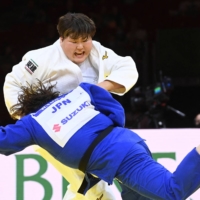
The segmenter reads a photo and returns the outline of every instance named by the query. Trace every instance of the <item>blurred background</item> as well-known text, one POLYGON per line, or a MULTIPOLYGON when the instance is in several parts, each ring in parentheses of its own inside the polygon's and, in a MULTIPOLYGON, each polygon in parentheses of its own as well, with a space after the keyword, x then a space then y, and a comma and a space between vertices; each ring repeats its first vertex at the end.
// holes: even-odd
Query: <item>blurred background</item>
POLYGON ((3 84, 5 79, 5 75, 11 71, 13 66, 21 61, 22 57, 27 51, 44 47, 52 44, 59 38, 56 28, 59 17, 69 12, 81 12, 93 19, 97 27, 97 32, 94 39, 98 41, 103 45, 112 49, 118 54, 122 56, 130 56, 135 60, 139 75, 139 79, 137 83, 125 96, 121 97, 113 95, 124 106, 126 114, 126 127, 131 128, 191 128, 195 127, 194 120, 195 116, 200 112, 200 6, 200 0, 167 0, 167 1, 155 0, 66 0, 0 0, 0 7, 0 103, 1 107, 0 114, 0 124, 4 125, 15 122, 10 117, 4 103, 3 94, 3 84))

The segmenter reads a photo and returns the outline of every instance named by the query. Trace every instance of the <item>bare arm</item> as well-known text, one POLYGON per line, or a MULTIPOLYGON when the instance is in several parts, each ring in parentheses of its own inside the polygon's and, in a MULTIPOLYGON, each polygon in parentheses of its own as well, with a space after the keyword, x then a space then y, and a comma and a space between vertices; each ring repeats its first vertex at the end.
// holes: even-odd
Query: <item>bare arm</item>
POLYGON ((122 85, 112 81, 106 80, 105 81, 98 83, 98 87, 99 86, 105 89, 106 90, 111 92, 115 90, 115 91, 119 89, 119 90, 123 91, 124 90, 125 92, 125 87, 122 85))

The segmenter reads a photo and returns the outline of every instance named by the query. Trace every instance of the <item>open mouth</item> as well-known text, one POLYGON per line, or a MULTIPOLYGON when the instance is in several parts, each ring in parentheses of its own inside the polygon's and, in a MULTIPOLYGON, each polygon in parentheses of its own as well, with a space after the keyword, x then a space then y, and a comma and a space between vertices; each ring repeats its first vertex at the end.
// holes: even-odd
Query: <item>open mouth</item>
POLYGON ((84 56, 84 52, 79 53, 75 52, 75 56, 78 57, 80 57, 84 56))

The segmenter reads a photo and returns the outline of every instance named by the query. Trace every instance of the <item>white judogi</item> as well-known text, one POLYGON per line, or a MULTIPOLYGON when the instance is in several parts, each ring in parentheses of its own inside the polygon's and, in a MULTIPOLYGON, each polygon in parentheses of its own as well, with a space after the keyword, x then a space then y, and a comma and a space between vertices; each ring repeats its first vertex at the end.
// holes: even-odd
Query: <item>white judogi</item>
MULTIPOLYGON (((65 93, 77 87, 80 83, 84 81, 96 84, 104 80, 109 80, 120 84, 124 86, 126 90, 120 89, 116 90, 112 93, 122 95, 131 89, 138 79, 138 73, 134 62, 132 58, 128 56, 126 57, 122 57, 118 55, 111 50, 101 45, 99 42, 93 41, 93 47, 87 60, 80 67, 67 58, 62 49, 58 39, 54 44, 40 49, 30 51, 24 55, 21 62, 13 67, 12 72, 6 75, 4 86, 4 91, 5 103, 9 111, 11 106, 17 103, 17 100, 21 85, 26 85, 27 82, 31 84, 37 82, 37 78, 45 83, 47 83, 50 79, 52 83, 57 83, 56 89, 62 93, 65 93), (89 64, 93 69, 88 68, 89 64)), ((101 181, 87 192, 86 196, 81 195, 76 193, 83 180, 84 174, 80 171, 64 166, 57 161, 54 160, 47 152, 40 148, 36 150, 47 160, 55 166, 70 184, 70 185, 64 198, 66 200, 94 200, 98 199, 107 200, 120 200, 118 195, 117 198, 113 192, 117 190, 113 186, 109 186, 105 182, 101 181), (103 193, 103 197, 101 197, 103 193)))

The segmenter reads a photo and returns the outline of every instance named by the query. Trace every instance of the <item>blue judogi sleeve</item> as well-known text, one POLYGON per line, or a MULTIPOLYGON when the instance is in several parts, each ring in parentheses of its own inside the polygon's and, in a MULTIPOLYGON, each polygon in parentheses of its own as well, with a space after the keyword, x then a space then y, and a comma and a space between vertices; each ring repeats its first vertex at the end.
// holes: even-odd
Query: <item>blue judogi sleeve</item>
POLYGON ((28 127, 26 127, 26 123, 25 125, 22 120, 18 120, 15 124, 11 124, 4 127, 1 126, 0 129, 0 154, 9 155, 13 153, 18 152, 31 145, 34 144, 34 140, 33 140, 31 135, 29 132, 28 127))
POLYGON ((110 118, 113 122, 115 126, 124 127, 125 121, 125 115, 124 110, 122 106, 118 101, 114 99, 110 93, 104 89, 98 86, 86 83, 81 83, 80 86, 89 94, 91 99, 91 103, 95 106, 95 109, 99 111, 103 114, 110 118))

